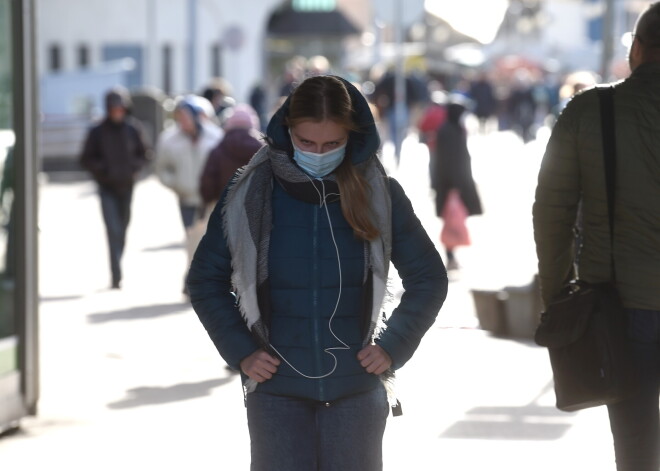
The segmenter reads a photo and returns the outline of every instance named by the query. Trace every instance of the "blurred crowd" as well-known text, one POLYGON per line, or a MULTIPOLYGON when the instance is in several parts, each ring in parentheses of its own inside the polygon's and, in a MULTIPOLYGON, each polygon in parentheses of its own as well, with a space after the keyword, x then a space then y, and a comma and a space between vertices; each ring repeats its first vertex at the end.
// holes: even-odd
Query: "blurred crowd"
MULTIPOLYGON (((186 236, 185 245, 190 260, 204 231, 208 215, 232 177, 263 144, 262 138, 270 117, 301 81, 310 76, 329 74, 340 75, 357 86, 368 100, 383 142, 392 141, 398 159, 403 138, 413 131, 429 149, 430 159, 429 176, 436 198, 436 215, 446 220, 450 219, 445 213, 452 188, 467 188, 473 196, 459 221, 457 230, 465 232, 464 217, 481 213, 479 198, 471 175, 465 118, 471 114, 479 125, 475 131, 484 134, 499 131, 513 131, 524 143, 533 140, 539 127, 551 126, 565 104, 578 91, 597 82, 598 77, 590 71, 577 71, 562 75, 545 71, 535 64, 516 58, 505 58, 488 67, 439 76, 427 74, 419 67, 406 67, 401 78, 397 78, 395 66, 375 67, 365 73, 337 71, 325 56, 302 57, 296 55, 286 62, 277 83, 258 83, 253 86, 246 101, 241 103, 234 95, 231 84, 224 77, 213 77, 199 92, 175 97, 162 97, 156 100, 160 113, 147 113, 135 109, 129 92, 120 88, 108 91, 105 120, 89 133, 81 163, 96 177, 104 196, 104 213, 110 245, 113 288, 119 288, 121 280, 120 260, 129 219, 132 193, 127 191, 145 170, 154 173, 162 183, 174 192, 179 202, 181 220, 186 236), (122 134, 140 136, 113 150, 115 154, 126 153, 128 148, 138 153, 131 157, 92 155, 93 139, 101 139, 98 128, 104 125, 106 134, 121 123, 134 131, 122 134), (125 182, 108 184, 108 175, 123 174, 125 182), (397 80, 401 80, 403 93, 397 94, 397 80), (111 168, 124 165, 121 171, 111 168)), ((447 251, 446 258, 449 268, 458 268, 452 251, 456 245, 469 244, 468 234, 460 238, 445 238, 447 251)))

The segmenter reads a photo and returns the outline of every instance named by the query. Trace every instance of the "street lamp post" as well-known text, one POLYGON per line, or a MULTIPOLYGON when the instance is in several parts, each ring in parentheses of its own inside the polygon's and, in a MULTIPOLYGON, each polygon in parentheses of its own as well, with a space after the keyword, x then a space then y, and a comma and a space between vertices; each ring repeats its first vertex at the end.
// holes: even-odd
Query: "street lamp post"
POLYGON ((195 86, 197 61, 196 62, 197 39, 197 0, 188 0, 188 56, 187 85, 190 92, 194 90, 195 86))
POLYGON ((395 42, 396 46, 395 61, 394 111, 390 119, 394 119, 394 125, 390 127, 394 132, 393 137, 395 157, 398 166, 400 159, 402 144, 407 126, 406 107, 405 109, 406 97, 406 92, 405 81, 402 21, 403 10, 402 9, 402 0, 395 0, 394 28, 395 42))
POLYGON ((614 28, 615 0, 606 0, 605 2, 603 16, 602 41, 602 50, 600 74, 603 81, 608 81, 608 77, 610 76, 610 66, 614 52, 614 28))

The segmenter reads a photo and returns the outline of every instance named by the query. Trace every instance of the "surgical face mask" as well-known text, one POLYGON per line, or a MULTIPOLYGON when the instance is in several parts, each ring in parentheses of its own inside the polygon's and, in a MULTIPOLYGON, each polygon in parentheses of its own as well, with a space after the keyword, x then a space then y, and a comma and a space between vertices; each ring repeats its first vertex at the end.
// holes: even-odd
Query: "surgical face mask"
POLYGON ((346 144, 330 151, 320 154, 301 150, 293 143, 294 151, 294 161, 309 175, 315 178, 320 178, 329 174, 337 168, 344 159, 346 144))

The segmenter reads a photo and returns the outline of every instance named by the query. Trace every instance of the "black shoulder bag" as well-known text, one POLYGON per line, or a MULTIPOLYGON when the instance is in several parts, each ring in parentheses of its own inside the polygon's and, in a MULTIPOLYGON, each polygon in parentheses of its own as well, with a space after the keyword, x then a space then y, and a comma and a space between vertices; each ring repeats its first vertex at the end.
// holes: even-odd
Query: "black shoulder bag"
POLYGON ((579 280, 577 275, 565 285, 559 295, 548 304, 535 333, 535 343, 548 348, 553 374, 557 408, 564 411, 574 411, 586 408, 615 403, 630 396, 635 390, 635 373, 628 346, 625 314, 615 284, 616 276, 613 247, 614 239, 614 211, 616 150, 613 101, 614 89, 610 86, 597 88, 601 109, 601 120, 611 248, 612 282, 594 284, 579 280))

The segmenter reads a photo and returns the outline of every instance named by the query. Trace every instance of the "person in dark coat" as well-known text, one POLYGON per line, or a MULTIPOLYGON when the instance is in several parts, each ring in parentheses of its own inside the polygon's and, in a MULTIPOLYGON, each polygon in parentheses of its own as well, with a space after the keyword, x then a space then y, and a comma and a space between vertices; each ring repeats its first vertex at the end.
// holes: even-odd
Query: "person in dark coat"
POLYGON ((488 121, 494 116, 497 106, 497 102, 494 91, 493 86, 489 80, 486 73, 482 72, 474 82, 470 84, 469 95, 475 104, 474 109, 474 113, 478 119, 481 132, 486 134, 488 121))
POLYGON ((151 156, 141 123, 130 115, 131 101, 127 91, 121 87, 109 91, 105 96, 106 116, 101 123, 91 128, 87 135, 80 158, 80 165, 90 172, 98 185, 104 222, 106 228, 109 248, 112 285, 112 289, 119 289, 122 277, 121 264, 131 212, 131 205, 134 185, 140 172, 146 165, 151 156))
POLYGON ((530 73, 523 69, 520 69, 514 78, 514 83, 508 101, 509 114, 511 118, 514 131, 516 131, 526 144, 534 139, 534 128, 537 105, 534 90, 534 84, 530 73))
POLYGON ((638 389, 630 397, 606 406, 613 442, 603 443, 604 447, 613 446, 617 471, 655 471, 660 469, 660 430, 659 397, 660 373, 660 289, 660 212, 658 206, 660 199, 660 2, 649 2, 636 21, 628 54, 631 74, 624 80, 586 88, 572 97, 560 114, 548 141, 540 168, 532 213, 542 302, 545 307, 558 298, 565 299, 563 289, 568 276, 577 268, 582 281, 592 284, 611 283, 623 306, 627 324, 627 341, 633 358, 627 369, 639 373, 638 389), (615 197, 610 208, 608 203, 601 126, 600 87, 613 87, 613 114, 616 135, 614 181, 615 197), (576 246, 576 223, 579 219, 579 267, 574 267, 576 246), (610 214, 614 221, 610 230, 610 214))
POLYGON ((225 135, 216 147, 210 152, 200 178, 200 193, 206 206, 213 205, 219 200, 222 193, 237 169, 247 164, 252 157, 264 144, 257 130, 260 126, 258 116, 253 108, 246 104, 239 104, 228 110, 223 118, 223 127, 225 135))
POLYGON ((267 142, 230 184, 210 217, 207 230, 193 258, 187 281, 192 305, 220 354, 230 366, 240 370, 246 395, 247 419, 251 442, 252 471, 329 469, 347 471, 382 471, 382 441, 389 409, 398 402, 391 386, 394 372, 411 358, 426 331, 431 327, 447 294, 447 276, 441 258, 416 215, 399 182, 387 176, 377 156, 380 140, 368 103, 356 87, 337 76, 314 76, 302 81, 274 115, 267 129, 267 142), (405 293, 386 321, 381 316, 391 261, 403 281, 405 293))
POLYGON ((417 124, 418 133, 420 137, 420 141, 426 144, 429 150, 429 156, 435 152, 436 139, 438 130, 444 123, 447 117, 447 93, 442 90, 436 90, 431 94, 431 98, 417 124))
MULTIPOLYGON (((465 104, 457 97, 453 97, 447 107, 447 119, 438 131, 435 151, 430 158, 430 171, 431 185, 435 193, 436 213, 438 217, 443 217, 443 212, 448 195, 452 189, 457 189, 468 216, 482 214, 482 204, 472 175, 471 158, 467 145, 467 134, 462 122, 462 118, 466 110, 465 104)), ((446 247, 447 269, 455 269, 459 267, 452 247, 446 247)))

